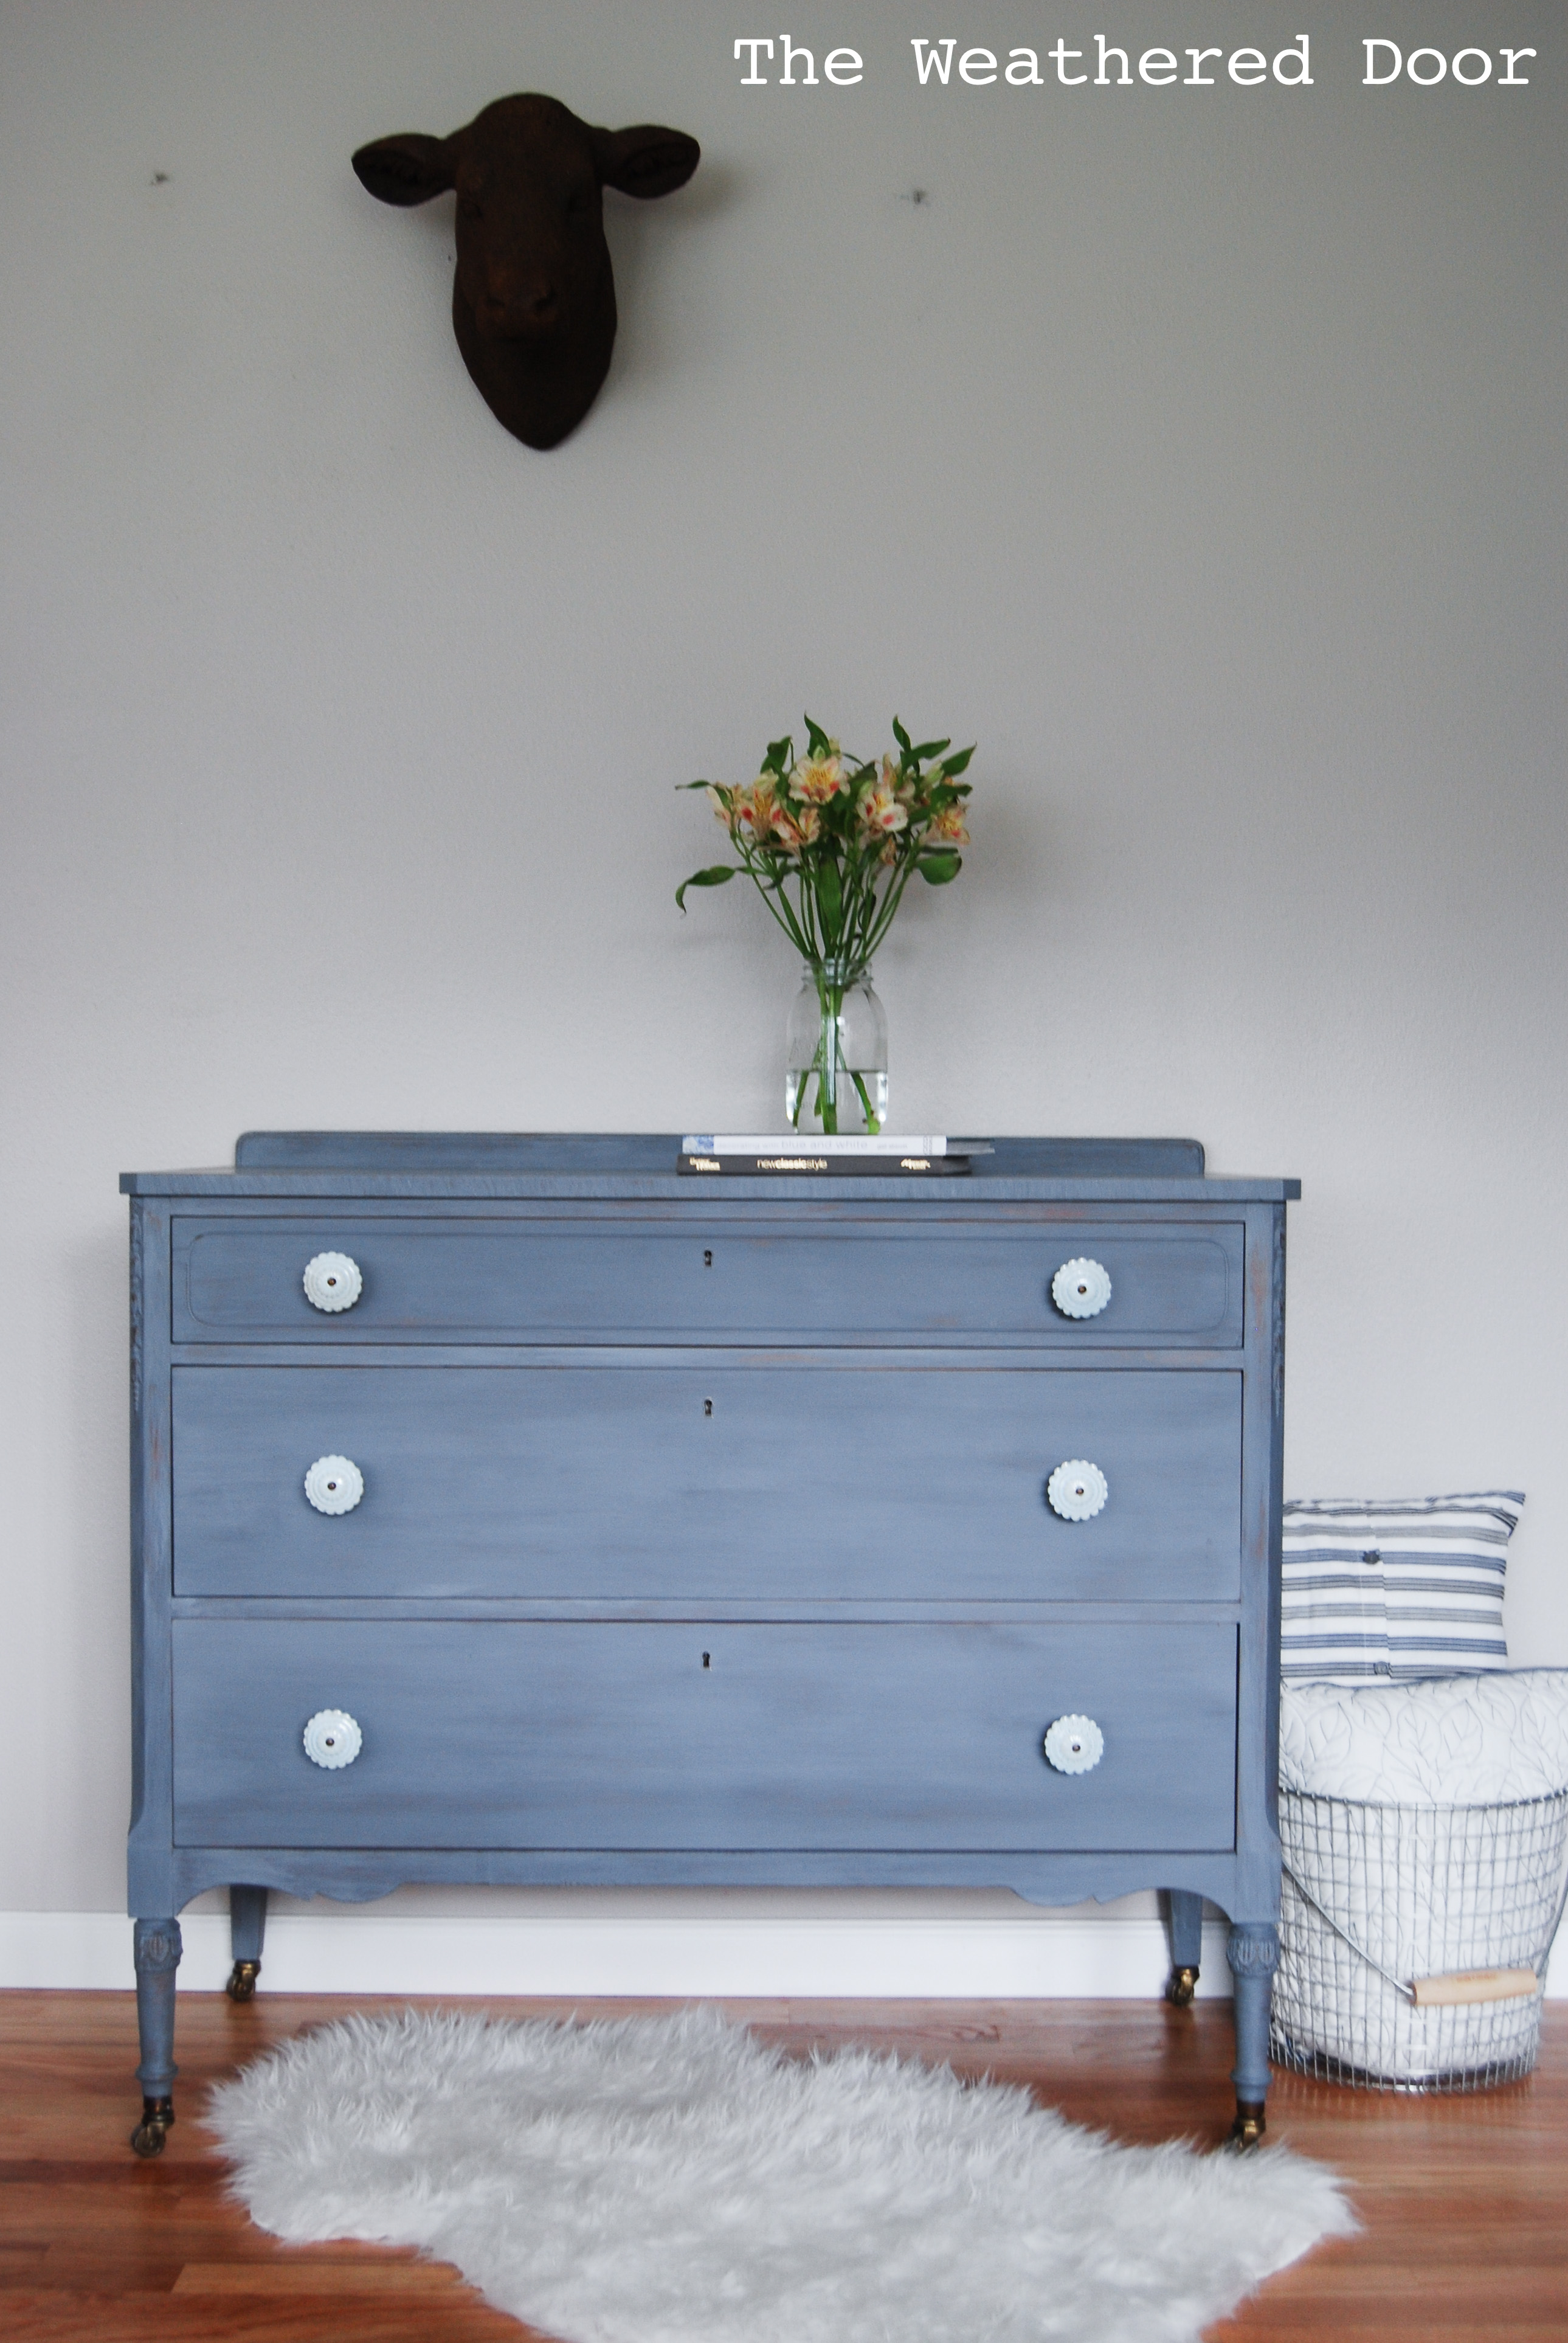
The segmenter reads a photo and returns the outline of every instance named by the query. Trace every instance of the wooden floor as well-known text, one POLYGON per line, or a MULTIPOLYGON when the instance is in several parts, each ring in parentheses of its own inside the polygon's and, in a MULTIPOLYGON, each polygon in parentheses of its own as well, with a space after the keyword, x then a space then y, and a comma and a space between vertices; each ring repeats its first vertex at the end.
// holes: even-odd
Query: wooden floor
MULTIPOLYGON (((244 2338, 293 2343, 329 2337, 399 2343, 516 2343, 530 2331, 487 2307, 448 2271, 388 2250, 344 2244, 286 2248, 261 2234, 224 2196, 223 2171, 198 2127, 203 2088, 275 2040, 350 2008, 403 2006, 266 1996, 246 2007, 197 1994, 180 1996, 178 2119, 161 2160, 138 2163, 126 2143, 138 2111, 132 1995, 0 1992, 0 2332, 15 2343, 89 2338, 128 2343, 244 2338)), ((1271 2282, 1213 2338, 1348 2343, 1493 2338, 1499 2343, 1563 2343, 1568 2335, 1568 2007, 1549 2007, 1541 2067, 1526 2083, 1469 2097, 1402 2098, 1277 2077, 1271 2097, 1270 2136, 1336 2167, 1352 2183, 1365 2234, 1329 2244, 1271 2282)), ((1229 2009, 1221 2003, 1177 2013, 1159 2004, 754 2001, 724 2004, 732 2015, 792 2047, 867 2042, 1027 2085, 1073 2118, 1130 2141, 1222 2137, 1231 2112, 1229 2009)), ((478 2005, 506 2015, 565 2015, 573 2005, 532 2001, 478 2005)), ((598 2002, 574 2006, 606 2016, 672 2004, 598 2002)))

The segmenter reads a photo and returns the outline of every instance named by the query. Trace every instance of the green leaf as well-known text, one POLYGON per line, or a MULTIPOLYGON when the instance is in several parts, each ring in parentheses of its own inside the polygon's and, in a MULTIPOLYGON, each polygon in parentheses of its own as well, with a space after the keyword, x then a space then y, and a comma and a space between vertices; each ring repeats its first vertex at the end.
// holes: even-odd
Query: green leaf
POLYGON ((792 759, 792 736, 785 736, 769 743, 761 769, 766 771, 769 770, 782 777, 792 759))
POLYGON ((922 763, 944 750, 950 745, 950 736, 943 739, 920 744, 913 749, 912 755, 922 763))
POLYGON ((910 737, 896 715, 892 723, 892 729, 895 739, 901 749, 907 753, 910 752, 911 746, 910 737))
POLYGON ((816 875, 816 890, 822 915, 825 929, 835 940, 840 930, 842 917, 842 897, 838 866, 831 860, 824 859, 816 875))
POLYGON ((687 783, 675 785, 678 790, 684 789, 692 790, 708 789, 710 785, 706 779, 699 779, 687 783))
POLYGON ((974 751, 974 743, 971 746, 951 757, 944 758, 942 769, 950 778, 954 778, 967 769, 974 751))
POLYGON ((831 753, 829 735, 806 713, 805 719, 808 729, 809 754, 814 758, 826 757, 831 753))
POLYGON ((736 867, 728 865, 708 867, 694 873, 676 890, 677 907, 685 911, 684 896, 689 887, 715 887, 727 882, 737 874, 736 867))
POLYGON ((961 858, 956 853, 943 851, 923 855, 917 865, 921 875, 929 884, 935 886, 949 883, 957 876, 961 868, 961 858))

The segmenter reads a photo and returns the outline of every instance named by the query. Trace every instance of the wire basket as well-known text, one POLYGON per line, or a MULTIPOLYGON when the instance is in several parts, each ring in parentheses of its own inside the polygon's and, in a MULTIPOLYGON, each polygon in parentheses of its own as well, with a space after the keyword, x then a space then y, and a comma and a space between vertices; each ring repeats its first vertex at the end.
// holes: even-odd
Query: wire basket
POLYGON ((1521 2077, 1536 2065, 1547 1957, 1564 1906, 1563 1860, 1568 1840, 1568 1793, 1506 1804, 1437 1806, 1364 1803, 1282 1789, 1278 1805, 1284 1860, 1280 1961, 1274 1982, 1270 2053, 1281 2066, 1346 2084, 1412 2091, 1473 2091, 1521 2077), (1477 1972, 1514 1972, 1511 1981, 1479 1980, 1488 1997, 1450 2002, 1431 1996, 1477 1990, 1458 1981, 1477 1972))

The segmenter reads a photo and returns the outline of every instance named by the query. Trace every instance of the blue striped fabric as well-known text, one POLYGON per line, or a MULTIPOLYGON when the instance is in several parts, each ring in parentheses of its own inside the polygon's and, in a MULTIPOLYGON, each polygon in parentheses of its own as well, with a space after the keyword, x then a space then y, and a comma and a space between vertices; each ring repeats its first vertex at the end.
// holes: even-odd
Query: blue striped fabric
POLYGON ((1507 1545, 1525 1499, 1520 1492, 1493 1491, 1406 1500, 1287 1500, 1283 1511, 1282 1674, 1286 1681, 1315 1680, 1349 1684, 1507 1667, 1503 1614, 1507 1545))

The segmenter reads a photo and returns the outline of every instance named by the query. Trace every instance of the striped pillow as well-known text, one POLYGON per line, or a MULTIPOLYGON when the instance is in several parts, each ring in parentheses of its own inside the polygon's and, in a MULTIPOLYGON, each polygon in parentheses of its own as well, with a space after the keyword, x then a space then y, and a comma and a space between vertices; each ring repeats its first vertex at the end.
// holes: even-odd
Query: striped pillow
POLYGON ((1316 1680, 1348 1684, 1504 1668, 1508 1663, 1503 1620, 1506 1548, 1524 1500, 1518 1492, 1494 1491, 1409 1500, 1287 1500, 1283 1509, 1282 1675, 1286 1681, 1316 1680))

